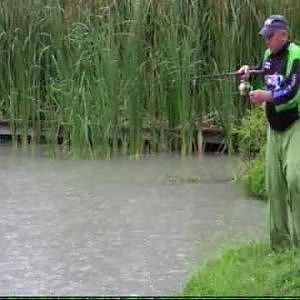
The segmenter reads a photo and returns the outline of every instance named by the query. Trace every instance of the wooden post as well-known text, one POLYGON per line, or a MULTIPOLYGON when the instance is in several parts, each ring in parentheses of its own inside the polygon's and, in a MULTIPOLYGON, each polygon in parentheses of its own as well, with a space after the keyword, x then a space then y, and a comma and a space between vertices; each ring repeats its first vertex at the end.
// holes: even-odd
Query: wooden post
POLYGON ((199 128, 197 136, 197 146, 198 154, 201 155, 202 155, 204 151, 203 136, 202 132, 202 128, 199 128))

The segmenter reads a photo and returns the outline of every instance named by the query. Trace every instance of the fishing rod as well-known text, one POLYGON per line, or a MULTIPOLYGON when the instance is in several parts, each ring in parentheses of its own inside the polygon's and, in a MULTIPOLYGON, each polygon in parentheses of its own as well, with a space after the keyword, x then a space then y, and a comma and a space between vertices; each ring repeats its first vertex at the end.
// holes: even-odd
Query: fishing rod
MULTIPOLYGON (((191 78, 191 83, 194 89, 200 82, 201 82, 209 80, 222 80, 226 79, 230 77, 235 77, 240 78, 240 82, 238 88, 240 95, 245 96, 253 89, 248 79, 243 78, 243 75, 245 75, 245 72, 236 71, 232 71, 230 72, 221 73, 215 74, 202 75, 195 77, 191 78)), ((264 74, 265 71, 261 69, 249 69, 248 72, 249 75, 256 76, 263 74, 264 74)), ((173 84, 177 81, 172 79, 171 83, 173 84)))
MULTIPOLYGON (((236 71, 231 71, 233 72, 229 72, 214 74, 204 75, 197 77, 200 79, 206 79, 204 78, 211 79, 222 79, 228 77, 241 77, 245 74, 244 72, 236 71)), ((264 73, 264 70, 260 69, 251 69, 248 71, 249 75, 259 75, 264 73)))
MULTIPOLYGON (((253 88, 250 83, 248 79, 243 78, 243 75, 245 75, 245 72, 235 71, 231 71, 233 72, 228 72, 216 74, 212 74, 200 76, 199 79, 203 79, 218 80, 225 79, 228 77, 238 77, 240 78, 240 82, 238 87, 240 95, 242 96, 246 96, 253 88)), ((250 69, 248 72, 249 76, 253 75, 255 76, 259 75, 264 74, 264 70, 260 69, 250 69)))

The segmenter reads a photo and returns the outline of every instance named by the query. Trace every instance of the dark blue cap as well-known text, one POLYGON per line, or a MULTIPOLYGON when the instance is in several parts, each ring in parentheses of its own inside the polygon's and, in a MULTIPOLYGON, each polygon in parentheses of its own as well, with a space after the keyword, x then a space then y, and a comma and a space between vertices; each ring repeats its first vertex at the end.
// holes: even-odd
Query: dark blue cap
POLYGON ((288 30, 288 23, 285 17, 281 15, 272 15, 265 21, 263 26, 259 32, 259 36, 260 35, 264 38, 269 38, 274 34, 276 30, 288 30))

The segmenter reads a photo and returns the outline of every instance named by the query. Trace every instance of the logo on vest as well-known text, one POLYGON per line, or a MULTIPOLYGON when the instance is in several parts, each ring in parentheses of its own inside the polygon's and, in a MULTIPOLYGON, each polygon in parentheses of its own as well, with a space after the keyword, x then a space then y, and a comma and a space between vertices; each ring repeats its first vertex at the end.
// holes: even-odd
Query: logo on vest
POLYGON ((269 61, 264 61, 264 69, 269 70, 271 69, 271 62, 269 61))

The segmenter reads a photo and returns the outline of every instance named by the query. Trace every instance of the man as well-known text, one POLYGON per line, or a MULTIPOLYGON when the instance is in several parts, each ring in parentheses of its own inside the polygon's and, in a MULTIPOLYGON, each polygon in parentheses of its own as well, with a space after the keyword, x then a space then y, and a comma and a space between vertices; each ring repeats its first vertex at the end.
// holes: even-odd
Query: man
MULTIPOLYGON (((259 33, 260 36, 264 39, 267 49, 265 53, 262 67, 264 68, 264 88, 254 90, 249 93, 250 100, 254 103, 265 103, 266 111, 269 127, 267 142, 266 169, 266 180, 268 195, 270 206, 270 231, 271 247, 275 250, 280 250, 288 248, 294 245, 300 247, 300 118, 300 91, 299 87, 300 75, 300 47, 289 41, 288 28, 288 23, 284 16, 278 15, 272 15, 265 22, 259 33)), ((249 79, 249 66, 243 66, 239 70, 244 78, 249 79)))

